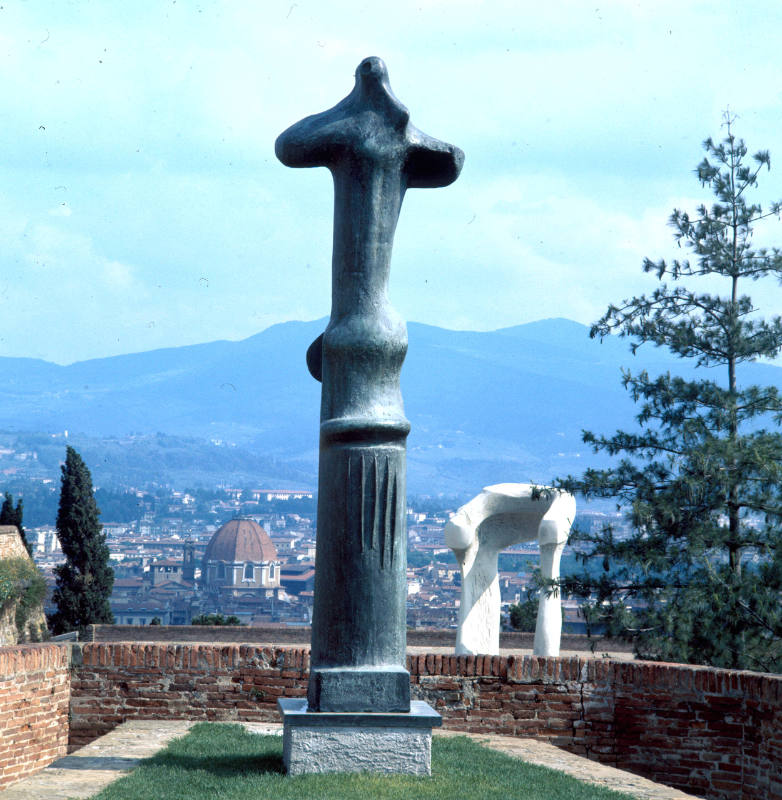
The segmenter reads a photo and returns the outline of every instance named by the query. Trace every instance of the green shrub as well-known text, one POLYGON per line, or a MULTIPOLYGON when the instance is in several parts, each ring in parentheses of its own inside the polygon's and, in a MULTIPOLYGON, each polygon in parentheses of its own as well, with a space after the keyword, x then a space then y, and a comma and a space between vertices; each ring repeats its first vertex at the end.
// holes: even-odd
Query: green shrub
MULTIPOLYGON (((20 640, 26 638, 26 628, 30 617, 35 608, 41 604, 46 593, 45 579, 33 562, 25 558, 18 557, 0 560, 0 610, 6 610, 11 604, 16 604, 15 613, 15 623, 20 640)), ((46 631, 30 629, 30 640, 38 641, 45 636, 46 631)))
POLYGON ((203 614, 192 618, 191 625, 219 625, 238 626, 243 624, 236 615, 232 615, 225 617, 221 614, 203 614))

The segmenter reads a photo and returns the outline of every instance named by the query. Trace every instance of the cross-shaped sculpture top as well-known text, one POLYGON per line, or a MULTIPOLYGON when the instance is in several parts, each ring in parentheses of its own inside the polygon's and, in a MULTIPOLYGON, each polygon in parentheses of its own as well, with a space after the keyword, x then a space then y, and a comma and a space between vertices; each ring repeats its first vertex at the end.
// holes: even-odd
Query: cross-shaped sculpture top
POLYGON ((392 241, 406 188, 434 188, 448 185, 458 177, 465 157, 459 148, 428 136, 409 124, 409 110, 392 94, 385 62, 374 56, 363 60, 357 68, 355 86, 351 93, 331 109, 305 118, 282 133, 275 143, 275 153, 285 166, 296 167, 326 166, 333 173, 335 191, 333 266, 332 319, 339 318, 347 308, 365 308, 386 292, 392 241))
POLYGON ((352 92, 334 107, 324 112, 307 117, 289 128, 278 137, 275 147, 276 156, 288 167, 326 166, 333 171, 365 161, 394 168, 402 172, 404 188, 432 188, 445 186, 457 179, 465 157, 460 149, 424 134, 409 123, 409 111, 392 93, 385 63, 378 57, 370 57, 363 60, 357 68, 355 86, 352 92))

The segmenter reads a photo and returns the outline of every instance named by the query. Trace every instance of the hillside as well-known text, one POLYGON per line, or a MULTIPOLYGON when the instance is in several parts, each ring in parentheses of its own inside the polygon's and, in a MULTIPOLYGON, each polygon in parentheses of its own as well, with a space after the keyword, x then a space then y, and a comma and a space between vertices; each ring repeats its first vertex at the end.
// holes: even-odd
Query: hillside
MULTIPOLYGON (((304 356, 307 346, 325 327, 322 321, 282 323, 239 342, 222 341, 60 365, 29 359, 0 358, 4 379, 0 392, 0 428, 7 432, 1 439, 9 447, 20 436, 19 448, 33 436, 39 473, 55 474, 64 443, 50 435, 68 430, 71 443, 82 448, 98 483, 245 484, 315 484, 320 386, 307 373, 304 356)), ((621 366, 658 372, 683 366, 653 348, 632 357, 623 339, 589 340, 587 327, 564 319, 550 319, 490 332, 453 331, 410 322, 409 349, 402 376, 406 412, 413 426, 409 441, 409 490, 414 493, 464 494, 496 481, 548 481, 552 476, 580 470, 593 457, 581 442, 582 427, 607 432, 632 423, 633 406, 621 385, 621 366)), ((747 379, 782 385, 782 368, 748 364, 744 373, 747 379)))

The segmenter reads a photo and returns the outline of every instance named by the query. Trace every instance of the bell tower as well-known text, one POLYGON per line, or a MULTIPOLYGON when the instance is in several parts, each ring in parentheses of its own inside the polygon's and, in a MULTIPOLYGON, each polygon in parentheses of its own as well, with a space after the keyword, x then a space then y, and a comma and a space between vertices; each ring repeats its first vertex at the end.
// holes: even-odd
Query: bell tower
POLYGON ((194 582, 195 578, 195 549, 193 540, 188 539, 184 545, 183 572, 183 580, 187 582, 194 582))

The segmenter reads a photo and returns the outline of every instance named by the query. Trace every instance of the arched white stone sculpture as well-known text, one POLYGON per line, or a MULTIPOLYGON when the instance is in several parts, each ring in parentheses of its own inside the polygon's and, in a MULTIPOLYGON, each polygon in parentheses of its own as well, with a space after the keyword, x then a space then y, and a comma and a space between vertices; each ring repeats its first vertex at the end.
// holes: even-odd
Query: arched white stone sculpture
MULTIPOLYGON (((560 560, 575 514, 575 498, 567 493, 541 487, 535 493, 531 484, 505 483, 486 487, 478 496, 457 510, 445 527, 445 543, 454 551, 462 573, 462 589, 456 647, 456 654, 499 654, 500 604, 501 603, 498 572, 498 555, 500 551, 516 543, 537 539, 540 547, 542 577, 549 579, 558 579, 560 560)), ((558 590, 548 595, 541 591, 534 643, 534 655, 555 656, 559 654, 561 631, 561 607, 558 590)))

